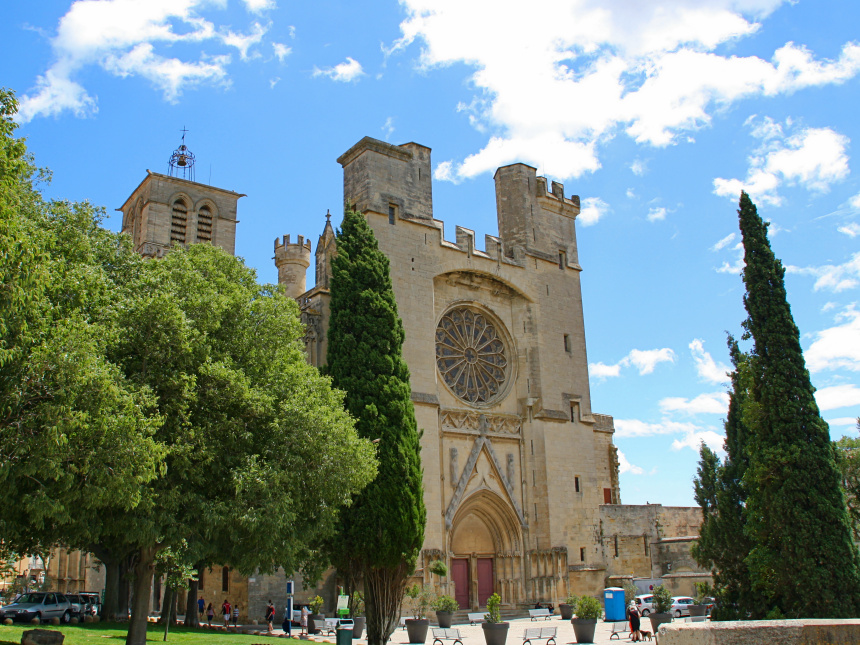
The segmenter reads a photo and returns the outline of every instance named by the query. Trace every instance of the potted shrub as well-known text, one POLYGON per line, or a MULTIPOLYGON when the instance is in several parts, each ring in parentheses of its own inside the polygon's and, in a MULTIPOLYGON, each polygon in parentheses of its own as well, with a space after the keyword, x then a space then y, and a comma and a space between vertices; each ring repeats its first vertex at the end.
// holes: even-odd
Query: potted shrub
POLYGON ((363 633, 366 621, 366 617, 364 616, 365 606, 362 593, 359 591, 354 591, 352 595, 351 609, 353 621, 353 639, 360 639, 363 633))
POLYGON ((509 623, 502 621, 499 608, 501 599, 496 592, 487 601, 487 612, 485 615, 485 622, 481 623, 483 631, 485 637, 486 645, 505 645, 507 634, 509 627, 509 623))
POLYGON ((573 594, 569 594, 564 603, 560 603, 559 607, 562 620, 572 620, 578 597, 573 594))
POLYGON ((595 630, 597 621, 602 615, 602 608, 599 601, 595 598, 591 596, 584 595, 576 599, 575 612, 576 617, 571 619, 577 643, 593 643, 595 630))
POLYGON ((652 627, 652 633, 656 636, 660 624, 672 622, 671 606, 672 607, 671 593, 663 584, 654 589, 652 603, 654 608, 654 612, 650 613, 649 617, 652 627))
POLYGON ((317 595, 308 602, 310 614, 308 617, 308 633, 312 634, 317 632, 316 622, 323 626, 325 616, 321 612, 325 601, 318 595, 317 595))
POLYGON ((696 604, 689 606, 689 612, 690 616, 706 616, 708 607, 706 599, 704 598, 713 596, 713 589, 709 583, 705 581, 706 582, 696 582, 695 585, 696 593, 695 598, 696 604))
POLYGON ((422 585, 415 584, 407 588, 406 595, 410 600, 413 617, 405 620, 409 643, 425 643, 429 626, 429 620, 425 617, 433 600, 433 595, 431 591, 422 585))
POLYGON ((440 628, 450 628, 452 624, 453 613, 459 609, 458 603, 452 596, 443 594, 437 597, 434 601, 432 607, 436 613, 438 623, 440 628))

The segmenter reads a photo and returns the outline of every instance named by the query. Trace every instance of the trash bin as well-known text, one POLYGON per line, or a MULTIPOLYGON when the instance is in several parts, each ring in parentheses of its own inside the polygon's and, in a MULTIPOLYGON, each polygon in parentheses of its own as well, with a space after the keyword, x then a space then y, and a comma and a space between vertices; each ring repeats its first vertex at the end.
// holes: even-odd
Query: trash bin
POLYGON ((605 588, 604 594, 605 621, 609 622, 614 621, 624 621, 626 617, 625 596, 624 588, 605 588))
POLYGON ((350 624, 350 626, 338 626, 336 633, 336 645, 352 645, 352 640, 353 628, 350 624))

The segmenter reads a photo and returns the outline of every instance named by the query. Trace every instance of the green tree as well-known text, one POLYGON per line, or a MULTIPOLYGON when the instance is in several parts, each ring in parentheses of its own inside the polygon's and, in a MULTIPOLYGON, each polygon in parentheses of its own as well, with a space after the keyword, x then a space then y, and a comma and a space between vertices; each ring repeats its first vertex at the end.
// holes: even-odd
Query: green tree
POLYGON ((395 628, 407 578, 412 574, 423 539, 426 520, 420 453, 420 441, 411 400, 408 369, 402 357, 403 325, 398 315, 389 272, 389 265, 363 215, 347 207, 342 226, 337 235, 337 255, 332 264, 331 305, 327 367, 335 386, 346 391, 346 407, 356 420, 356 428, 361 436, 377 442, 379 469, 377 476, 342 514, 338 538, 333 549, 336 566, 360 569, 364 583, 369 645, 384 645, 395 628))
POLYGON ((827 424, 821 419, 786 295, 783 264, 774 256, 767 237, 767 228, 748 195, 742 191, 738 213, 744 248, 744 302, 748 315, 743 326, 754 344, 751 354, 752 385, 749 392, 756 407, 756 417, 747 446, 749 465, 745 476, 747 532, 754 546, 747 560, 754 590, 763 597, 765 604, 789 617, 854 617, 860 609, 860 575, 857 552, 852 542, 850 526, 827 424))
POLYGON ((855 543, 860 544, 860 438, 852 438, 844 436, 835 443, 837 450, 838 462, 843 490, 846 498, 847 507, 852 526, 855 543))
POLYGON ((746 446, 749 435, 746 420, 754 414, 754 407, 749 397, 750 380, 749 357, 741 353, 735 340, 730 335, 728 343, 734 369, 731 375, 728 412, 724 426, 726 434, 724 463, 705 444, 701 445, 698 475, 694 482, 695 498, 702 510, 703 516, 699 539, 692 549, 693 556, 701 566, 711 569, 716 593, 719 602, 712 615, 714 619, 725 620, 741 619, 754 616, 762 609, 751 592, 751 581, 746 561, 751 549, 751 543, 745 532, 746 524, 744 513, 746 494, 743 481, 748 465, 746 446))

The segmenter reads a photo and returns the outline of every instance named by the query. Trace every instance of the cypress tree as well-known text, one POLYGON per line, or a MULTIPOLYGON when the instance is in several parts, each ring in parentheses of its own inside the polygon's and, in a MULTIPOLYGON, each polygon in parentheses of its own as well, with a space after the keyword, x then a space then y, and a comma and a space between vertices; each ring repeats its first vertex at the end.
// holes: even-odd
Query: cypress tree
POLYGON ((751 358, 752 384, 750 394, 757 411, 747 447, 749 464, 745 479, 747 493, 746 528, 754 546, 747 560, 754 590, 763 596, 769 608, 790 617, 855 617, 860 609, 860 573, 834 453, 827 424, 821 419, 802 352, 799 337, 786 296, 783 265, 774 255, 767 238, 767 228, 746 192, 741 193, 738 213, 744 248, 743 278, 746 288, 744 302, 748 315, 743 327, 754 342, 751 358))
POLYGON ((355 498, 352 506, 342 512, 340 533, 335 543, 333 562, 360 568, 365 588, 368 645, 384 645, 396 626, 407 578, 412 574, 423 539, 426 520, 419 438, 411 396, 408 368, 402 357, 404 330, 398 314, 389 271, 389 265, 363 215, 348 207, 337 235, 337 254, 332 263, 332 273, 327 369, 335 386, 346 392, 345 405, 356 420, 356 428, 360 436, 377 441, 379 466, 376 478, 355 498))

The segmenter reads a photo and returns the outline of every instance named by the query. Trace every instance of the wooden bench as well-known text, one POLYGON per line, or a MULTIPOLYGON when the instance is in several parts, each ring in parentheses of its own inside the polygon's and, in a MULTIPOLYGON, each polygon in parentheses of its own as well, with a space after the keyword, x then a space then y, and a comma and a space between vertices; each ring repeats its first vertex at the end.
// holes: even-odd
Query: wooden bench
POLYGON ((548 608, 541 608, 539 609, 529 609, 529 615, 532 621, 534 621, 538 618, 551 619, 552 615, 548 608))
POLYGON ((610 641, 614 636, 620 640, 620 634, 629 634, 629 622, 624 621, 613 622, 612 631, 610 635, 610 641))
POLYGON ((473 625, 485 622, 485 614, 480 612, 476 613, 468 613, 467 617, 470 622, 470 625, 473 625))
POLYGON ((523 645, 527 645, 532 640, 546 640, 548 645, 555 645, 555 640, 557 629, 557 627, 540 627, 538 628, 529 628, 524 631, 523 636, 523 645))
POLYGON ((452 640, 455 645, 459 642, 459 645, 463 645, 459 629, 455 628, 432 628, 433 636, 434 637, 433 644, 439 643, 441 645, 443 640, 452 640))

